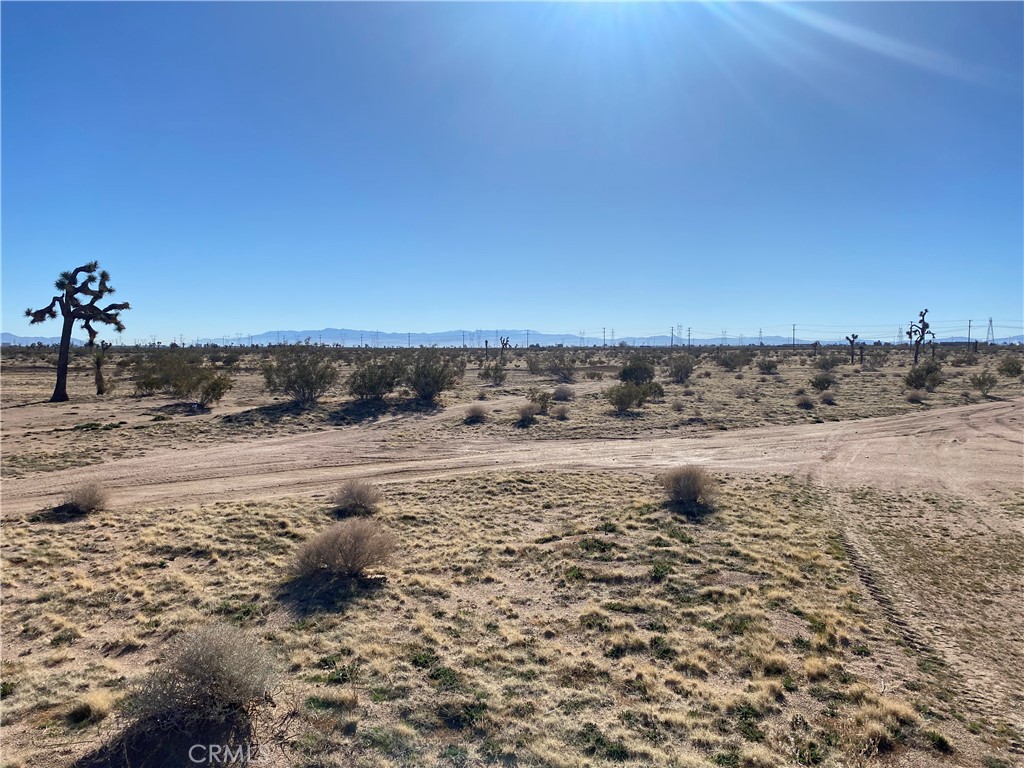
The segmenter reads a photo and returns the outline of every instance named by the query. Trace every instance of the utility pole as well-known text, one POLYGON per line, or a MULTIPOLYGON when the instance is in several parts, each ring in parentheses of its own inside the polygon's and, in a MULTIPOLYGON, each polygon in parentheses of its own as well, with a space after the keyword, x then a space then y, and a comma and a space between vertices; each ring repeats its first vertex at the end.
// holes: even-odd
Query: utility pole
POLYGON ((758 340, 758 346, 761 347, 763 346, 763 338, 762 329, 759 328, 758 340))
POLYGON ((722 347, 726 346, 727 334, 727 330, 723 328, 722 335, 722 347))
POLYGON ((674 326, 670 328, 670 348, 675 346, 674 345, 674 336, 675 328, 674 326))
POLYGON ((972 320, 968 320, 968 326, 967 343, 969 347, 971 340, 971 330, 972 320))
POLYGON ((689 326, 687 329, 687 347, 690 348, 691 346, 691 329, 689 326))
POLYGON ((607 347, 607 340, 606 329, 604 326, 602 329, 602 337, 603 347, 607 347))
POLYGON ((529 347, 529 329, 527 329, 526 332, 526 344, 527 350, 529 347))
POLYGON ((613 327, 610 332, 611 340, 612 345, 614 346, 615 342, 615 331, 613 327))
POLYGON ((585 331, 581 329, 580 334, 580 346, 581 348, 585 346, 585 331))
POLYGON ((407 347, 411 349, 411 333, 407 332, 407 347))
POLYGON ((796 324, 794 323, 792 327, 792 348, 795 352, 796 346, 795 334, 796 332, 796 324))

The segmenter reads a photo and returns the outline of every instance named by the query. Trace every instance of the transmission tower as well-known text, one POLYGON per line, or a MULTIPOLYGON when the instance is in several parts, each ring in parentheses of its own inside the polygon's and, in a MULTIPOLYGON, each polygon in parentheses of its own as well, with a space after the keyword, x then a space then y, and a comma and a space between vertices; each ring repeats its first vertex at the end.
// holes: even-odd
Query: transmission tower
POLYGON ((990 316, 988 323, 987 331, 986 336, 986 344, 993 344, 995 341, 993 325, 993 320, 990 316))

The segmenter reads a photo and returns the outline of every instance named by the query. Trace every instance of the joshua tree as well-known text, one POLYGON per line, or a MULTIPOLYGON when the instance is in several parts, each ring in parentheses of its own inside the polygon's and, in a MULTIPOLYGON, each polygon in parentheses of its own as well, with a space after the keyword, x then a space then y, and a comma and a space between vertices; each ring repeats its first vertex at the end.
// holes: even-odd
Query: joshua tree
POLYGON ((63 322, 58 360, 56 385, 50 402, 63 402, 69 399, 66 388, 72 329, 78 320, 89 335, 88 345, 93 347, 98 332, 92 325, 98 323, 113 325, 120 334, 125 328, 120 319, 120 311, 131 309, 128 303, 112 303, 100 308, 98 302, 115 291, 109 284, 110 277, 106 269, 98 272, 98 261, 92 261, 71 271, 62 272, 55 284, 58 293, 45 308, 37 310, 27 309, 25 315, 30 318, 30 325, 57 318, 58 308, 63 318, 63 322))
POLYGON ((851 357, 851 365, 853 365, 855 360, 855 344, 859 334, 852 334, 846 337, 847 342, 850 344, 851 349, 850 353, 851 357))
POLYGON ((920 347, 926 336, 930 334, 934 340, 935 334, 929 330, 929 324, 926 320, 925 317, 929 310, 927 308, 919 313, 919 323, 911 322, 909 328, 906 334, 914 346, 914 365, 918 365, 918 360, 920 347))

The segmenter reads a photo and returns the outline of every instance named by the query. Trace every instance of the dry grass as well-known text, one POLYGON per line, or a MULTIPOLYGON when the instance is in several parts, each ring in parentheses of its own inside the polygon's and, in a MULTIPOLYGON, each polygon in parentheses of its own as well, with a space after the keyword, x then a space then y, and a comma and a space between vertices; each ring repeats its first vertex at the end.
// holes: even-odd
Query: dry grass
POLYGON ((368 516, 377 512, 384 500, 383 493, 371 483, 358 479, 345 482, 332 498, 333 512, 339 517, 354 516, 368 516))
POLYGON ((468 407, 465 412, 464 421, 467 424, 476 424, 483 423, 487 417, 487 410, 483 405, 477 404, 473 404, 468 407))
POLYGON ((665 473, 662 477, 662 484, 672 504, 689 507, 701 506, 707 508, 713 507, 716 494, 716 483, 713 477, 702 467, 695 465, 690 465, 675 468, 665 473))
POLYGON ((295 556, 294 573, 301 578, 331 577, 335 576, 356 577, 363 575, 367 569, 380 567, 388 563, 396 548, 395 538, 378 523, 367 519, 353 518, 332 525, 303 544, 295 556))

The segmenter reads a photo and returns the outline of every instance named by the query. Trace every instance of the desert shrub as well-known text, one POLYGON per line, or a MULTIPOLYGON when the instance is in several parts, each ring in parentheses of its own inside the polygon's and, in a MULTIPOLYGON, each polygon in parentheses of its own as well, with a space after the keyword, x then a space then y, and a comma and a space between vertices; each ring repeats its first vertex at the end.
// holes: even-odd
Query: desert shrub
POLYGON ((926 395, 926 391, 919 389, 911 389, 906 392, 905 397, 906 401, 910 403, 919 404, 924 402, 926 395))
POLYGON ((836 378, 830 372, 821 372, 812 377, 809 382, 816 391, 821 392, 832 388, 836 383, 836 378))
POLYGON ((376 486, 363 480, 356 479, 345 482, 332 498, 333 511, 338 517, 357 516, 367 516, 376 513, 383 501, 383 494, 376 486))
POLYGON ((552 399, 552 393, 533 387, 528 390, 527 395, 530 402, 538 406, 538 414, 543 415, 547 415, 550 403, 552 399))
POLYGON ((1002 375, 1009 378, 1013 378, 1021 375, 1024 370, 1024 364, 1020 358, 1015 356, 1008 356, 1001 361, 996 370, 1002 375))
POLYGON ((969 352, 950 358, 950 363, 955 369, 963 366, 972 366, 977 364, 979 359, 977 354, 969 352))
POLYGON ((444 391, 453 388, 465 372, 465 360, 453 357, 433 348, 425 348, 417 351, 408 375, 407 384, 421 401, 432 402, 444 391))
POLYGON ((704 468, 696 465, 688 465, 669 470, 662 476, 661 480, 672 504, 690 507, 698 506, 713 507, 716 489, 714 478, 704 468))
POLYGON ((793 394, 797 396, 801 396, 806 394, 806 388, 802 387, 798 387, 794 390, 793 394))
POLYGON ((696 361, 689 353, 672 358, 669 362, 669 379, 675 383, 680 384, 685 383, 691 375, 696 365, 696 361))
POLYGON ((552 394, 552 399, 558 402, 567 402, 573 400, 575 396, 573 389, 567 385, 563 384, 559 384, 554 390, 552 394))
POLYGON ((823 404, 830 405, 835 405, 835 401, 836 397, 835 392, 829 389, 826 389, 820 393, 819 399, 823 404))
POLYGON ((319 576, 356 578, 363 575, 368 568, 379 567, 387 563, 396 548, 396 541, 392 534, 370 519, 361 517, 353 517, 332 525, 303 544, 296 554, 293 566, 296 577, 311 578, 319 576))
POLYGON ((834 370, 842 364, 843 360, 839 355, 829 352, 818 357, 814 364, 819 370, 827 372, 834 370))
POLYGON ((483 366, 478 374, 478 377, 495 385, 501 385, 507 378, 507 371, 504 365, 501 361, 497 361, 492 364, 488 363, 483 366))
POLYGON ((465 411, 464 423, 469 424, 475 424, 484 422, 486 420, 487 412, 485 407, 479 404, 473 404, 465 411))
POLYGON ((585 372, 585 378, 589 380, 602 380, 604 376, 603 372, 599 371, 594 371, 593 370, 585 372))
POLYGON ((275 349, 270 359, 264 365, 262 371, 267 389, 272 392, 280 392, 301 407, 308 407, 313 405, 335 385, 338 379, 338 373, 333 361, 322 348, 312 345, 308 338, 305 342, 282 346, 275 349))
POLYGON ((639 386, 653 381, 655 376, 655 365, 648 359, 638 355, 633 355, 626 363, 620 371, 618 375, 619 380, 623 382, 629 382, 639 386))
POLYGON ((813 401, 810 397, 804 394, 797 397, 796 402, 796 407, 806 410, 813 409, 814 405, 813 401))
POLYGON ((348 391, 355 398, 365 401, 381 401, 400 384, 405 375, 405 366, 398 358, 381 358, 368 360, 357 366, 349 378, 348 383, 348 391))
POLYGON ((544 362, 539 354, 532 353, 526 355, 525 358, 528 372, 533 375, 541 375, 544 371, 544 362))
POLYGON ((569 405, 563 403, 556 406, 552 409, 552 414, 555 419, 562 421, 568 420, 570 411, 569 405))
POLYGON ((557 350, 550 355, 547 362, 547 370, 562 383, 573 383, 575 379, 575 374, 577 366, 577 361, 574 355, 566 350, 557 350))
POLYGON ((695 390, 692 388, 685 388, 682 393, 685 396, 692 396, 695 394, 695 390))
POLYGON ((767 375, 777 373, 778 369, 778 361, 772 358, 765 358, 763 357, 757 360, 757 366, 760 373, 767 375))
POLYGON ((672 402, 671 407, 674 412, 681 412, 685 410, 686 404, 684 400, 677 399, 672 402))
POLYGON ((997 385, 998 381, 997 377, 986 368, 979 373, 971 375, 969 379, 970 385, 977 390, 984 396, 988 396, 989 392, 997 385))
POLYGON ((146 355, 134 364, 134 378, 135 392, 139 395, 151 395, 157 392, 165 392, 176 399, 191 402, 207 407, 219 401, 234 385, 233 380, 227 375, 205 365, 202 354, 192 350, 170 349, 146 355))
POLYGON ((905 376, 904 381, 907 386, 914 389, 933 389, 941 383, 941 365, 937 362, 933 360, 929 360, 911 368, 905 376))
POLYGON ((605 390, 605 395, 617 413, 622 414, 627 412, 632 408, 639 405, 642 396, 641 392, 641 388, 631 383, 627 382, 621 384, 615 385, 605 390))
POLYGON ((128 711, 155 730, 194 730, 211 723, 221 723, 241 717, 252 718, 267 700, 274 676, 274 668, 270 657, 253 637, 228 624, 214 624, 185 633, 177 640, 163 664, 145 679, 129 699, 128 711))
POLYGON ((724 369, 728 371, 736 371, 749 364, 753 360, 754 353, 749 350, 733 350, 720 354, 717 358, 716 362, 724 369))
POLYGON ((637 405, 641 406, 649 400, 660 400, 664 398, 665 394, 664 388, 660 383, 652 381, 639 385, 639 396, 637 405))
POLYGON ((64 511, 75 514, 86 514, 104 509, 108 501, 108 492, 96 482, 89 482, 70 489, 65 495, 60 506, 64 511))
POLYGON ((519 406, 517 410, 518 415, 518 419, 517 423, 521 426, 527 426, 533 424, 536 420, 536 416, 540 414, 541 410, 539 405, 534 402, 528 402, 519 406))
POLYGON ((889 353, 885 348, 880 349, 873 349, 866 353, 864 364, 865 370, 878 370, 884 366, 888 359, 889 353))

